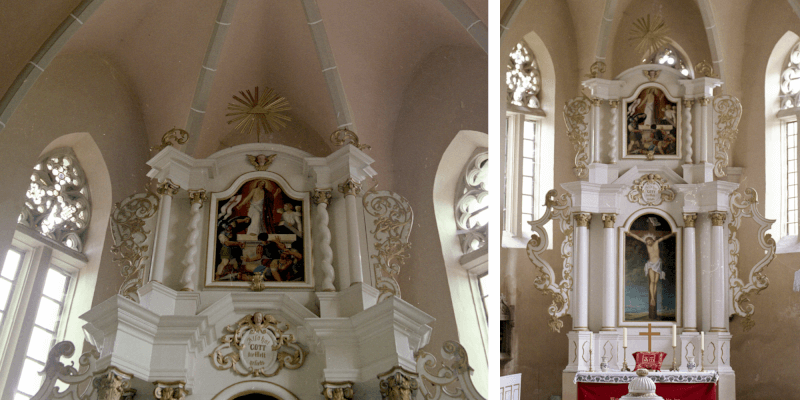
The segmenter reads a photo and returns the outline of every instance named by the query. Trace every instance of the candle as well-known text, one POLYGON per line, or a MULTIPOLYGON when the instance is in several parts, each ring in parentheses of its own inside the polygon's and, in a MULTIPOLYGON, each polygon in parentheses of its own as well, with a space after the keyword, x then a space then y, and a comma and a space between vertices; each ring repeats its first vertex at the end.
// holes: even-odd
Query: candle
POLYGON ((704 332, 701 331, 701 351, 704 351, 704 332))
POLYGON ((672 329, 672 346, 675 347, 676 347, 676 324, 673 324, 672 329))
POLYGON ((629 347, 627 345, 627 328, 623 328, 623 347, 625 348, 629 347))
POLYGON ((590 352, 592 351, 593 347, 593 334, 594 333, 590 332, 589 339, 589 348, 590 352))

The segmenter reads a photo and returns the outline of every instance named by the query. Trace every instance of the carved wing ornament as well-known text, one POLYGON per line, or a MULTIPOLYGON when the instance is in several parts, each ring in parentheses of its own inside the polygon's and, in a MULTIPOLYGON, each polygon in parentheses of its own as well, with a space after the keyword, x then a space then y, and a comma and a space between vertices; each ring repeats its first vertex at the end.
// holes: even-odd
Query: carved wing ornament
POLYGON ((588 176, 589 148, 589 124, 587 117, 591 108, 591 102, 586 96, 580 96, 568 101, 564 108, 564 117, 567 128, 568 137, 576 152, 575 161, 575 173, 578 178, 584 178, 588 176))
POLYGON ((374 228, 368 232, 372 236, 367 239, 371 243, 370 258, 375 260, 372 264, 376 279, 376 286, 380 291, 379 302, 392 295, 400 297, 401 292, 397 280, 401 267, 409 256, 408 252, 411 246, 408 241, 413 223, 413 211, 407 199, 396 193, 388 191, 376 191, 374 186, 362 197, 362 203, 368 218, 373 220, 374 228))
POLYGON ((32 400, 58 399, 89 400, 94 393, 95 389, 94 385, 79 385, 82 383, 93 378, 96 371, 96 363, 99 353, 94 349, 81 355, 78 361, 79 369, 74 368, 73 363, 66 365, 59 360, 63 357, 70 357, 74 354, 75 348, 74 343, 67 341, 63 341, 54 345, 49 351, 46 364, 42 373, 44 380, 37 393, 33 396, 32 400), (62 391, 56 385, 57 381, 62 382, 68 386, 62 391), (78 388, 84 388, 83 392, 78 388))
POLYGON ((442 398, 473 400, 483 399, 474 386, 471 377, 472 369, 469 365, 467 352, 462 345, 454 341, 445 341, 441 353, 444 360, 440 367, 434 355, 423 350, 419 351, 416 361, 416 372, 421 380, 419 387, 425 400, 436 400, 442 398))
POLYGON ((758 294, 769 286, 769 280, 764 270, 775 257, 776 242, 767 232, 775 221, 767 219, 757 209, 758 199, 757 192, 752 188, 747 188, 744 194, 737 192, 732 193, 730 199, 731 221, 728 226, 730 232, 729 236, 730 254, 729 268, 730 272, 729 283, 733 293, 732 299, 734 312, 745 319, 743 323, 743 331, 749 331, 756 323, 751 319, 755 309, 749 298, 750 294, 758 294), (738 233, 743 217, 752 218, 759 226, 757 237, 758 244, 764 251, 764 255, 750 270, 747 284, 739 278, 738 261, 740 247, 738 237, 738 233))
POLYGON ((729 153, 731 145, 736 139, 738 132, 738 124, 742 115, 742 106, 740 101, 736 97, 728 95, 714 97, 713 104, 713 109, 717 117, 715 124, 715 135, 714 139, 715 147, 714 156, 715 160, 714 165, 714 173, 716 177, 722 177, 726 176, 726 167, 728 166, 730 157, 729 153))
POLYGON ((563 327, 563 323, 560 319, 568 311, 570 302, 569 295, 573 283, 572 272, 573 222, 570 216, 571 204, 571 198, 566 194, 558 195, 557 190, 550 190, 546 196, 546 211, 540 219, 530 222, 533 232, 532 236, 526 248, 529 259, 541 274, 534 279, 534 286, 544 293, 552 295, 553 301, 548 308, 548 312, 551 317, 548 325, 552 331, 557 332, 563 327), (565 237, 561 247, 561 253, 563 261, 561 281, 557 282, 555 273, 551 265, 540 256, 548 247, 549 239, 544 226, 551 220, 560 220, 559 226, 565 237))
POLYGON ((149 257, 149 247, 147 243, 151 232, 145 229, 146 222, 155 216, 159 206, 158 196, 149 189, 147 192, 134 194, 115 204, 111 212, 111 217, 110 221, 113 244, 110 251, 115 255, 113 261, 119 264, 124 281, 118 293, 131 300, 138 302, 137 290, 143 286, 145 274, 146 261, 149 257))

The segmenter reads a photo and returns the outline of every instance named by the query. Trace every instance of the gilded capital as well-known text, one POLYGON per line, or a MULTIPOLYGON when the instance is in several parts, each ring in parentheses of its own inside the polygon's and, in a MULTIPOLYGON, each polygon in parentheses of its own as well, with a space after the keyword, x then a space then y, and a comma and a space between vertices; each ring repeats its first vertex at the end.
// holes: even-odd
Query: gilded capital
POLYGON ((130 393, 130 380, 134 376, 122 372, 112 367, 94 378, 92 384, 97 392, 97 400, 121 400, 126 393, 130 393))
POLYGON ((589 213, 574 213, 574 218, 576 222, 576 226, 579 227, 589 227, 589 226, 591 219, 591 214, 589 213))
POLYGON ((361 184, 353 179, 349 177, 344 183, 340 184, 338 188, 340 192, 346 196, 350 195, 357 196, 361 193, 361 184))
POLYGON ((185 384, 184 382, 160 382, 158 381, 154 383, 157 386, 154 390, 155 399, 159 400, 184 400, 186 395, 185 384))
POLYGON ((591 102, 594 107, 598 107, 601 103, 602 100, 599 98, 593 98, 592 97, 591 102))
POLYGON ((684 227, 691 228, 689 227, 694 228, 697 217, 697 213, 684 213, 683 215, 684 223, 684 227))
POLYGON ((610 107, 616 109, 619 105, 619 100, 610 100, 609 103, 610 107))
POLYGON ((695 101, 692 99, 684 99, 683 102, 683 106, 687 108, 691 108, 695 101))
POLYGON ((714 211, 716 212, 711 212, 710 215, 712 222, 712 226, 722 226, 725 222, 727 214, 728 213, 724 212, 714 211))
POLYGON ((708 97, 706 97, 699 99, 699 100, 702 106, 706 106, 711 102, 712 98, 708 97))
POLYGON ((616 214, 611 213, 613 214, 602 214, 602 219, 604 224, 604 228, 613 228, 615 224, 616 220, 616 214))
POLYGON ((353 382, 326 382, 328 381, 322 383, 323 387, 322 393, 326 400, 352 400, 354 395, 353 388, 353 382))
POLYGON ((315 189, 312 195, 312 198, 315 204, 329 204, 332 196, 331 189, 315 189))
POLYGON ((173 196, 177 193, 180 188, 181 187, 173 183, 169 178, 164 181, 158 183, 157 188, 157 193, 160 195, 165 195, 173 196))
POLYGON ((192 204, 200 203, 202 206, 202 204, 207 198, 206 190, 200 189, 197 190, 188 190, 189 197, 192 204))
POLYGON ((380 390, 383 400, 413 400, 415 391, 419 389, 419 383, 417 379, 417 374, 406 371, 399 367, 395 367, 387 373, 378 376, 380 383, 380 390))

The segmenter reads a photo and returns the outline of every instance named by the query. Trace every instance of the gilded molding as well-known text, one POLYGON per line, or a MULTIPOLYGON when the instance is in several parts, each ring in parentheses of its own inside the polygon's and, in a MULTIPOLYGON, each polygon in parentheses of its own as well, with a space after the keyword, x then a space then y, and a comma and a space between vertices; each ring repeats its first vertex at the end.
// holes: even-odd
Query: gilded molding
POLYGON ((714 167, 714 173, 716 177, 722 177, 726 176, 726 169, 729 163, 730 156, 729 151, 738 134, 738 124, 742 115, 742 106, 740 101, 735 97, 728 95, 724 95, 714 98, 713 109, 717 117, 715 124, 715 134, 714 139, 715 147, 714 156, 715 160, 714 167))
POLYGON ((170 179, 166 179, 166 180, 157 184, 157 193, 160 195, 166 195, 173 196, 177 194, 180 188, 180 186, 173 183, 170 179))
POLYGON ((587 229, 590 225, 591 219, 592 217, 590 213, 574 213, 574 218, 576 222, 576 227, 587 227, 587 229))
POLYGON ((330 139, 333 144, 338 146, 342 146, 350 144, 363 151, 372 149, 368 144, 360 144, 358 135, 346 127, 341 129, 338 129, 331 134, 330 139))
POLYGON ((685 213, 683 214, 684 226, 686 228, 694 228, 697 218, 697 214, 695 213, 685 213))
POLYGON ((658 174, 646 174, 634 181, 630 191, 627 196, 628 200, 633 203, 637 203, 643 206, 657 206, 665 202, 672 202, 675 198, 675 193, 668 182, 658 174))
POLYGON ((159 200, 157 195, 151 191, 134 194, 115 204, 112 209, 110 222, 113 244, 110 250, 114 256, 113 261, 119 265, 124 280, 119 290, 119 294, 135 302, 139 301, 137 290, 144 285, 146 265, 149 255, 150 248, 148 242, 151 237, 151 231, 145 229, 147 224, 157 213, 159 206, 159 200))
POLYGON ((420 383, 419 388, 425 400, 452 399, 459 398, 469 400, 484 400, 474 386, 471 376, 472 369, 469 364, 467 352, 462 345, 454 341, 446 341, 441 350, 443 360, 440 364, 432 354, 420 349, 416 359, 416 372, 419 377, 420 383))
POLYGON ((615 224, 617 215, 612 213, 610 214, 602 214, 602 219, 604 224, 604 228, 613 228, 615 224))
POLYGON ((403 265, 408 257, 411 245, 409 241, 410 234, 413 224, 413 211, 408 200, 398 194, 388 191, 376 191, 374 187, 362 197, 362 204, 366 215, 368 226, 368 235, 370 257, 376 281, 375 285, 380 291, 379 302, 391 296, 401 297, 400 287, 397 278, 403 265), (373 223, 374 229, 369 229, 369 221, 373 223))
POLYGON ((185 382, 177 381, 179 382, 163 382, 157 381, 153 383, 156 385, 154 392, 156 400, 184 400, 187 393, 185 389, 185 382))
POLYGON ((273 154, 269 155, 263 154, 249 155, 248 153, 247 157, 250 164, 254 167, 256 171, 266 171, 270 167, 277 155, 278 154, 273 154))
POLYGON ((208 356, 212 358, 212 365, 219 370, 230 369, 241 376, 270 377, 277 375, 282 368, 297 369, 303 366, 307 353, 296 341, 294 335, 286 333, 290 327, 287 323, 279 321, 271 315, 256 312, 250 315, 246 315, 235 324, 227 326, 224 331, 229 333, 220 338, 221 344, 208 356))
POLYGON ((332 189, 314 189, 312 196, 313 203, 318 205, 322 203, 326 204, 330 204, 332 196, 332 189))
POLYGON ((775 221, 764 218, 757 208, 758 200, 757 192, 752 188, 747 188, 744 195, 739 192, 734 192, 730 198, 730 208, 732 219, 728 226, 730 232, 728 241, 730 250, 729 265, 729 283, 732 293, 733 310, 738 315, 746 319, 742 322, 744 332, 751 330, 755 323, 752 319, 754 311, 754 306, 750 301, 749 296, 754 293, 758 294, 769 286, 769 280, 765 273, 765 269, 776 256, 776 243, 767 232, 775 221), (738 262, 740 245, 738 238, 738 233, 743 217, 752 218, 759 226, 757 234, 757 242, 764 252, 764 256, 749 270, 749 281, 745 284, 739 277, 738 262))
POLYGON ((353 388, 354 383, 349 381, 345 382, 330 382, 326 381, 322 383, 323 389, 322 393, 326 400, 352 400, 354 395, 353 388))
POLYGON ((160 145, 154 146, 149 149, 152 151, 159 152, 165 148, 169 146, 173 147, 184 144, 188 141, 189 137, 189 133, 185 130, 177 128, 173 128, 165 133, 162 137, 160 145))
POLYGON ((715 211, 709 213, 712 221, 712 226, 722 226, 725 222, 727 214, 726 212, 715 211))
POLYGON ((564 118, 567 129, 568 139, 573 145, 576 152, 575 161, 575 173, 578 178, 586 178, 588 174, 589 150, 589 123, 586 119, 590 109, 590 101, 586 96, 581 96, 576 98, 569 100, 564 107, 564 118))
POLYGON ((400 367, 396 366, 386 373, 378 376, 380 383, 380 390, 383 400, 411 400, 415 398, 414 394, 419 388, 418 377, 416 373, 409 372, 400 367))
POLYGON ((361 193, 362 189, 362 184, 356 181, 352 178, 348 178, 344 183, 340 184, 338 188, 339 192, 344 194, 346 196, 350 195, 357 196, 361 193))
POLYGON ((67 341, 63 341, 53 345, 48 354, 46 364, 42 373, 44 377, 42 384, 31 400, 48 400, 54 398, 57 394, 59 398, 88 399, 95 390, 94 385, 81 385, 93 378, 96 369, 96 361, 100 355, 95 349, 83 354, 79 357, 77 369, 72 362, 68 367, 59 360, 63 357, 69 358, 74 354, 75 348, 74 343, 67 341), (58 380, 67 383, 69 387, 59 389, 56 385, 58 380), (85 387, 84 392, 79 394, 79 386, 85 387))
POLYGON ((546 195, 546 211, 540 219, 531 222, 533 234, 526 247, 527 254, 530 260, 540 273, 534 280, 533 285, 545 294, 549 294, 553 300, 547 311, 551 318, 548 325, 552 331, 557 332, 563 327, 563 323, 560 319, 568 311, 570 304, 570 293, 573 283, 572 271, 573 239, 574 228, 571 213, 571 198, 566 194, 558 195, 557 190, 550 190, 546 195), (562 279, 557 281, 555 273, 552 267, 541 255, 548 247, 549 238, 545 226, 550 220, 559 220, 560 231, 565 235, 561 247, 561 256, 563 261, 562 270, 562 279))
POLYGON ((206 191, 202 189, 197 189, 199 190, 188 190, 188 192, 191 204, 195 204, 197 203, 201 204, 201 208, 202 207, 202 203, 206 201, 208 198, 206 191))
POLYGON ((605 63, 601 61, 596 61, 591 65, 589 70, 589 74, 585 75, 585 77, 590 78, 596 78, 601 75, 605 72, 607 67, 605 63))

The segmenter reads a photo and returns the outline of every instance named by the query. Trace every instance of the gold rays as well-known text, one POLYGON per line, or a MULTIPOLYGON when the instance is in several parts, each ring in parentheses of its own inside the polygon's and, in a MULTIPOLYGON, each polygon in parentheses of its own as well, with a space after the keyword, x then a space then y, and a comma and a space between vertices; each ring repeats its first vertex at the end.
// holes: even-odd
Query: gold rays
POLYGON ((661 17, 657 15, 651 20, 649 13, 646 17, 641 17, 634 22, 634 26, 631 30, 629 40, 638 40, 635 50, 644 55, 653 53, 669 43, 667 36, 669 29, 661 17))
POLYGON ((234 95, 233 99, 239 103, 229 103, 227 109, 231 111, 225 117, 233 117, 227 124, 238 122, 234 130, 244 134, 256 133, 260 143, 260 134, 267 134, 275 132, 286 126, 286 122, 291 121, 291 118, 281 112, 291 110, 287 99, 279 95, 271 88, 266 88, 263 97, 259 98, 259 90, 257 86, 252 94, 250 90, 238 92, 241 97, 234 95))

